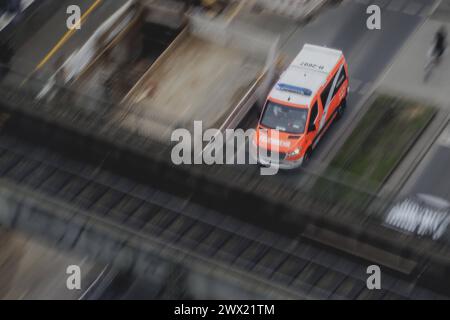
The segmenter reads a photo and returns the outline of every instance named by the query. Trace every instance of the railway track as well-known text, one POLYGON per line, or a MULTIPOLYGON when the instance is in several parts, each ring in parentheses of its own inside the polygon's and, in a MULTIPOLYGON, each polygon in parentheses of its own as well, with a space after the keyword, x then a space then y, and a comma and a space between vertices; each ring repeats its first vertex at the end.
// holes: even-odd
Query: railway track
POLYGON ((403 299, 423 297, 438 297, 445 298, 414 284, 414 279, 402 279, 393 274, 383 275, 383 290, 371 291, 366 288, 366 268, 370 263, 341 254, 301 239, 294 240, 256 227, 199 206, 186 199, 179 198, 102 169, 100 165, 95 166, 70 159, 57 152, 28 143, 16 137, 3 134, 0 138, 0 180, 6 181, 53 199, 57 199, 93 216, 111 221, 137 233, 143 233, 181 251, 185 254, 211 261, 225 269, 237 270, 243 275, 251 275, 254 280, 262 281, 286 290, 299 298, 322 298, 351 299, 365 298, 390 299, 403 299))

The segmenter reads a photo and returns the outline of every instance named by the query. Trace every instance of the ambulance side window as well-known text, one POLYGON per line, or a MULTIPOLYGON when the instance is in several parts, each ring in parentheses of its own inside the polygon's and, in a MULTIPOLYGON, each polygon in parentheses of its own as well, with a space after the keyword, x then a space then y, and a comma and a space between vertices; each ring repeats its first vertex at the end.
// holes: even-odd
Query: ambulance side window
POLYGON ((326 87, 321 94, 321 99, 323 108, 325 109, 328 98, 331 88, 333 84, 333 80, 332 79, 326 87))
POLYGON ((314 126, 314 123, 317 118, 318 112, 318 105, 317 101, 316 101, 313 106, 311 110, 310 117, 309 125, 308 128, 308 132, 314 131, 316 129, 312 126, 314 126))
POLYGON ((346 72, 344 67, 342 67, 341 72, 338 74, 337 79, 336 86, 333 93, 333 97, 339 90, 344 82, 346 81, 347 77, 346 72))

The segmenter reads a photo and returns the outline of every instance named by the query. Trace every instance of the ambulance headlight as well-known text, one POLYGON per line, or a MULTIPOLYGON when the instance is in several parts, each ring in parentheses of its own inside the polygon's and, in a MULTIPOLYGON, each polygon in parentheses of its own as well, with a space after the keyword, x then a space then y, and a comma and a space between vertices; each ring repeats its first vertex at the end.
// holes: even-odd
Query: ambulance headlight
POLYGON ((289 158, 294 157, 300 154, 301 150, 301 148, 296 148, 293 152, 287 153, 287 157, 289 158))

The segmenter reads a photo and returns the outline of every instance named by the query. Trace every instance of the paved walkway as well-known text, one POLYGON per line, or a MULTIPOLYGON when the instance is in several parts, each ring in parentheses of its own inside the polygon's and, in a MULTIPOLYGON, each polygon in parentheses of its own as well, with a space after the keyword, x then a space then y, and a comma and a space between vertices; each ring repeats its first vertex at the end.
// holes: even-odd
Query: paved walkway
POLYGON ((443 25, 446 25, 448 30, 450 30, 450 23, 445 23, 430 19, 424 24, 412 38, 409 43, 403 50, 386 76, 379 89, 384 92, 390 92, 419 99, 446 109, 450 111, 450 101, 449 97, 450 81, 450 50, 447 51, 440 64, 433 72, 429 80, 424 83, 424 67, 427 60, 427 53, 430 49, 435 32, 443 25))
POLYGON ((398 95, 417 100, 434 106, 439 109, 435 118, 402 162, 381 191, 382 195, 388 195, 399 189, 401 197, 417 189, 422 170, 430 160, 435 148, 435 144, 448 122, 450 114, 450 101, 449 97, 450 81, 450 49, 445 55, 438 68, 436 68, 428 81, 424 83, 424 66, 426 62, 427 53, 430 48, 435 32, 444 24, 450 32, 450 0, 444 0, 430 18, 418 30, 402 50, 381 83, 377 92, 398 95))

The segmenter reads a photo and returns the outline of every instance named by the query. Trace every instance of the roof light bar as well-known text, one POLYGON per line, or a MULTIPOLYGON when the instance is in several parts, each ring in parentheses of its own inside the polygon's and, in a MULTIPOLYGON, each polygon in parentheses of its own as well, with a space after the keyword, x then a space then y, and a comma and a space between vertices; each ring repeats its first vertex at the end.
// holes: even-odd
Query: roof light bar
POLYGON ((277 85, 278 90, 290 92, 298 94, 305 96, 310 96, 312 95, 312 91, 306 88, 299 87, 287 84, 282 84, 282 83, 277 85))

